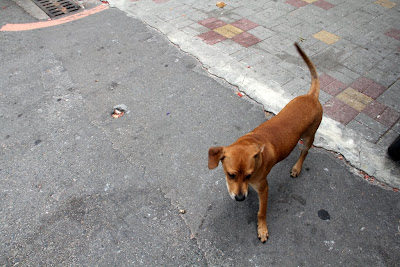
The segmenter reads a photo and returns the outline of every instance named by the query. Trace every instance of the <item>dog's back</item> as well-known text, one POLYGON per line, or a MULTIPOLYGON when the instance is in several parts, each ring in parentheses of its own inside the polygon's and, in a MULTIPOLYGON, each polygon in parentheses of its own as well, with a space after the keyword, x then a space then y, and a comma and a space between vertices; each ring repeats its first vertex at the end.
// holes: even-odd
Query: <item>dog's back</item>
POLYGON ((257 135, 261 135, 263 139, 273 140, 272 143, 275 146, 279 146, 279 153, 278 161, 280 161, 287 157, 296 145, 299 140, 304 136, 304 134, 309 132, 314 134, 319 126, 322 119, 323 108, 319 101, 319 78, 315 67, 309 58, 302 50, 296 42, 295 45, 299 53, 309 68, 311 75, 311 87, 307 94, 299 96, 290 101, 276 116, 254 129, 252 133, 257 135))

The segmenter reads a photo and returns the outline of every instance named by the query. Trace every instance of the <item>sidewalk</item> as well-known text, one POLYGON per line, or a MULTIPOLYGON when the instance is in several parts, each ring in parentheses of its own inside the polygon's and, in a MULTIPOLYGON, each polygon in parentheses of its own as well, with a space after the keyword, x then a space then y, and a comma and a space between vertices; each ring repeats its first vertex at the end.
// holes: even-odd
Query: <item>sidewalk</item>
POLYGON ((263 105, 265 110, 276 114, 292 98, 308 91, 310 80, 308 70, 294 49, 293 42, 299 42, 316 66, 320 75, 321 85, 320 99, 324 107, 324 118, 317 135, 315 145, 340 153, 352 166, 362 171, 360 174, 372 181, 374 177, 381 182, 396 188, 400 188, 400 167, 388 158, 386 152, 389 145, 400 133, 400 29, 400 0, 359 1, 355 0, 319 0, 255 1, 227 0, 225 8, 217 8, 216 1, 140 0, 109 0, 110 4, 138 18, 163 33, 182 50, 198 58, 209 73, 222 78, 234 85, 243 93, 263 105))

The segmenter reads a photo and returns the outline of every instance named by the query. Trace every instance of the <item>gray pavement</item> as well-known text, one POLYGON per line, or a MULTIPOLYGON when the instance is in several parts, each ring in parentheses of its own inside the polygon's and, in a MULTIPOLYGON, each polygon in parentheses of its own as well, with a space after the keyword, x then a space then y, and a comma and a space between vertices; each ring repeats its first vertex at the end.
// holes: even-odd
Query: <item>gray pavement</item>
POLYGON ((309 79, 308 71, 293 47, 293 42, 299 42, 314 62, 321 77, 321 101, 324 105, 324 117, 315 141, 316 145, 342 154, 351 165, 382 183, 400 189, 400 167, 387 157, 387 148, 400 133, 400 54, 400 0, 371 0, 367 1, 349 0, 304 0, 254 1, 228 0, 224 8, 217 8, 216 1, 144 0, 109 0, 110 4, 141 20, 164 34, 184 51, 196 57, 210 73, 222 78, 259 103, 263 105, 264 109, 275 114, 281 110, 286 103, 296 96, 308 91, 309 79))
MULTIPOLYGON (((298 179, 290 179, 289 172, 299 153, 298 149, 274 168, 269 177, 270 190, 268 218, 270 238, 264 245, 256 237, 257 196, 253 190, 245 202, 234 202, 228 196, 221 167, 213 171, 207 170, 207 151, 210 146, 227 145, 265 120, 263 107, 245 96, 239 97, 234 86, 210 74, 196 58, 182 51, 154 29, 116 9, 109 9, 97 14, 54 27, 20 32, 0 32, 0 145, 0 233, 0 266, 54 265, 215 266, 397 266, 399 261, 400 235, 400 194, 366 182, 354 173, 336 154, 319 148, 313 148, 305 162, 304 171, 298 179), (129 112, 119 119, 111 118, 112 107, 119 104, 127 105, 129 112)), ((25 23, 36 21, 11 1, 2 0, 1 5, 6 7, 0 17, 0 26, 10 23, 25 23)))

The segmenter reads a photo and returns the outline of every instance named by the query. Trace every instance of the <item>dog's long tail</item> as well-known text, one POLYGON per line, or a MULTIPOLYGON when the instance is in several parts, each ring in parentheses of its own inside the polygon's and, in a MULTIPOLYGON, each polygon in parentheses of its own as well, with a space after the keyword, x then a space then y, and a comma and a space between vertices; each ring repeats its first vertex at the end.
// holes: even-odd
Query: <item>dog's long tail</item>
POLYGON ((295 42, 295 48, 296 46, 297 50, 307 65, 310 71, 311 75, 311 87, 308 93, 308 95, 312 95, 313 97, 318 98, 319 96, 319 90, 320 84, 318 76, 318 74, 314 65, 305 53, 300 47, 297 42, 296 44, 295 42))

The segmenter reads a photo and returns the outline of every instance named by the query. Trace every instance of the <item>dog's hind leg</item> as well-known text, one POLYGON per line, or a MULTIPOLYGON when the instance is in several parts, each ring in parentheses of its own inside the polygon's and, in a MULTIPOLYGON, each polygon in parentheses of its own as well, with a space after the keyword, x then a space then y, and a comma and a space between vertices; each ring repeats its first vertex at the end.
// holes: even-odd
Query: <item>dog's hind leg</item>
POLYGON ((304 133, 302 137, 303 139, 303 146, 301 150, 301 153, 299 158, 293 167, 291 171, 290 176, 293 178, 298 177, 301 171, 303 163, 308 153, 308 150, 311 148, 314 141, 314 138, 317 128, 312 127, 312 128, 304 133))

